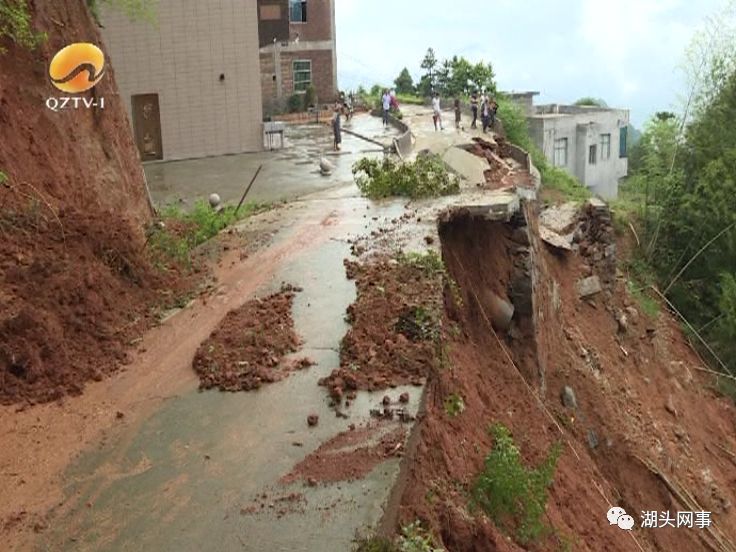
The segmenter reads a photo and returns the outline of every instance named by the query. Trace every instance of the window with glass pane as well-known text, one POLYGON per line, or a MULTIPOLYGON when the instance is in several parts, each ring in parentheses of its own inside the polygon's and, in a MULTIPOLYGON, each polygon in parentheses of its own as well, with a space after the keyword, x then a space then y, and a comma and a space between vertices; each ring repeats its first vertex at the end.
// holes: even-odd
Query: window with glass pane
POLYGON ((611 134, 601 134, 600 138, 601 140, 601 160, 609 160, 611 155, 611 134))
POLYGON ((567 165, 568 139, 566 138, 555 139, 554 146, 554 165, 559 167, 567 165))
POLYGON ((297 92, 304 92, 312 82, 311 60, 301 60, 293 62, 293 69, 294 91, 297 92))
POLYGON ((589 148, 589 164, 594 165, 596 164, 597 160, 597 146, 592 144, 589 148))
POLYGON ((619 158, 623 158, 627 157, 627 143, 628 127, 621 127, 620 130, 620 147, 619 158))
POLYGON ((291 22, 307 22, 307 4, 306 0, 290 0, 290 10, 289 8, 291 22))

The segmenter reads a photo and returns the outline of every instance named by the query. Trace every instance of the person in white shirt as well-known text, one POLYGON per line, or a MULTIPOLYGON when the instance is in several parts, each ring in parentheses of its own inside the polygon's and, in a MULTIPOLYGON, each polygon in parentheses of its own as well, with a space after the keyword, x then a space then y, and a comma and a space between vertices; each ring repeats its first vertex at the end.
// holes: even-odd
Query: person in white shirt
POLYGON ((384 126, 388 126, 389 122, 389 113, 391 105, 391 96, 388 90, 384 90, 382 98, 383 118, 383 122, 384 126))
POLYGON ((443 129, 441 114, 441 104, 439 94, 435 92, 432 101, 433 115, 433 119, 435 130, 436 132, 438 129, 438 125, 440 130, 444 130, 443 129))

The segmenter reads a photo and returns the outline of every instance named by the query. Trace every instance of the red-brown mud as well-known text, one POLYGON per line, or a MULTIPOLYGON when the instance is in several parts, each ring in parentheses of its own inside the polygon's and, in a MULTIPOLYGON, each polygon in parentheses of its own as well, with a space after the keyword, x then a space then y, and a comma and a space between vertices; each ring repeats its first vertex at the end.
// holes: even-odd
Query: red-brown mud
POLYGON ((406 429, 400 426, 390 430, 393 424, 373 422, 365 427, 342 432, 323 444, 316 450, 295 466, 291 472, 282 478, 281 482, 287 484, 301 479, 311 485, 318 483, 329 483, 362 479, 378 465, 389 458, 402 456, 406 436, 406 429))
POLYGON ((59 211, 58 219, 47 217, 42 210, 25 211, 5 209, 0 217, 0 278, 2 282, 0 309, 0 403, 42 402, 81 392, 87 381, 101 379, 127 361, 126 350, 131 342, 156 321, 154 306, 166 304, 190 286, 171 272, 164 273, 152 267, 140 241, 132 240, 129 227, 114 216, 102 222, 97 216, 69 209, 59 211))
POLYGON ((319 382, 328 388, 332 397, 337 401, 359 389, 373 391, 408 384, 420 385, 435 360, 436 339, 441 329, 440 315, 441 309, 440 291, 442 284, 441 275, 410 262, 384 258, 363 263, 345 261, 348 277, 356 280, 357 299, 347 310, 351 327, 343 339, 340 354, 340 368, 319 382))
POLYGON ((193 367, 200 378, 200 387, 207 389, 216 387, 223 391, 246 391, 256 389, 266 383, 272 383, 281 379, 292 370, 305 368, 313 364, 308 358, 284 364, 284 357, 298 349, 300 341, 294 330, 294 324, 291 313, 296 288, 285 286, 278 292, 265 297, 249 301, 239 308, 229 312, 208 339, 201 344, 193 360, 193 367))
MULTIPOLYGON (((734 405, 714 395, 695 369, 700 363, 667 312, 650 322, 626 293, 624 282, 617 280, 610 295, 602 293, 591 300, 581 302, 574 287, 586 264, 576 253, 564 257, 547 249, 534 237, 529 247, 535 269, 534 320, 515 320, 520 330, 496 335, 482 313, 482 289, 507 289, 518 258, 508 253, 527 247, 514 242, 508 228, 486 221, 451 220, 441 227, 443 254, 449 271, 461 288, 461 300, 451 295, 446 298, 448 324, 456 323, 459 331, 448 331, 449 368, 430 372, 425 412, 418 426, 417 447, 406 457, 407 481, 400 503, 398 526, 420 520, 448 551, 555 550, 570 546, 575 550, 727 550, 736 539, 735 464, 727 451, 736 450, 734 405), (564 445, 550 492, 545 520, 554 530, 540 541, 521 546, 498 529, 483 513, 469 508, 468 493, 493 445, 488 426, 499 421, 511 430, 526 463, 538 466, 555 441, 564 445), (612 504, 623 506, 641 526, 641 511, 711 511, 714 529, 636 529, 630 533, 608 525, 604 515, 612 504), (445 399, 452 394, 462 397, 465 409, 454 418, 445 409, 445 399), (573 388, 577 398, 577 409, 564 408, 559 396, 564 385, 573 388), (616 314, 622 310, 630 313, 630 323, 622 333, 616 314), (680 498, 689 496, 693 501, 684 505, 680 498)), ((534 236, 534 213, 528 212, 534 236)))
POLYGON ((2 38, 0 46, 7 51, 0 55, 0 171, 8 177, 0 184, 0 404, 48 401, 81 391, 87 381, 103 378, 125 360, 125 348, 151 321, 149 309, 164 300, 159 294, 166 287, 178 288, 176 277, 157 275, 143 253, 143 227, 151 218, 142 170, 125 111, 116 87, 113 69, 108 66, 98 86, 84 94, 86 100, 105 98, 105 108, 50 110, 45 107, 46 98, 60 96, 46 74, 51 57, 61 48, 73 42, 86 41, 101 44, 101 38, 84 2, 65 0, 38 0, 28 3, 34 30, 48 35, 34 50, 2 38))

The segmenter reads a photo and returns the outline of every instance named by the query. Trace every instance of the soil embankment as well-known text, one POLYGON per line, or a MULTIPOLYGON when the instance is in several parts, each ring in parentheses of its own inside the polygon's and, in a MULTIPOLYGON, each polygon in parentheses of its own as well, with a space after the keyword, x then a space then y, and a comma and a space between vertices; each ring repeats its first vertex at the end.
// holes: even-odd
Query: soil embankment
POLYGON ((426 412, 420 423, 417 450, 407 458, 408 481, 400 503, 400 525, 420 520, 449 551, 538 549, 613 550, 724 550, 736 539, 733 503, 733 460, 726 451, 736 450, 733 430, 736 414, 732 405, 714 395, 695 369, 700 363, 669 314, 663 311, 656 320, 647 318, 610 267, 610 255, 599 254, 612 244, 600 242, 613 231, 587 210, 580 225, 581 253, 554 251, 537 238, 536 213, 527 208, 528 227, 518 220, 506 225, 458 214, 440 225, 444 261, 462 293, 446 293, 449 369, 431 371, 427 391, 426 412), (539 465, 555 442, 563 445, 547 506, 547 521, 554 529, 541 541, 522 545, 502 533, 481 511, 469 507, 468 495, 493 444, 488 428, 499 421, 510 429, 527 465, 539 465), (607 525, 605 514, 612 504, 623 506, 640 524, 642 511, 710 511, 714 527, 639 529, 631 533, 607 525), (489 291, 517 307, 508 332, 494 330, 490 305, 484 298, 489 291), (592 274, 603 282, 603 291, 582 299, 576 282, 592 274), (449 410, 449 397, 461 397, 463 409, 449 410))
POLYGON ((154 270, 145 255, 143 226, 151 217, 142 171, 126 115, 115 82, 113 69, 108 65, 100 84, 82 95, 88 100, 105 98, 104 108, 48 110, 45 99, 64 95, 51 85, 47 72, 50 60, 61 47, 80 41, 101 44, 100 35, 84 3, 76 0, 40 0, 29 3, 34 30, 48 34, 48 39, 33 52, 5 39, 2 46, 8 50, 0 56, 0 170, 8 177, 0 191, 0 403, 41 402, 80 392, 88 380, 99 380, 126 361, 126 346, 152 323, 151 306, 167 301, 161 290, 178 288, 177 277, 154 270))

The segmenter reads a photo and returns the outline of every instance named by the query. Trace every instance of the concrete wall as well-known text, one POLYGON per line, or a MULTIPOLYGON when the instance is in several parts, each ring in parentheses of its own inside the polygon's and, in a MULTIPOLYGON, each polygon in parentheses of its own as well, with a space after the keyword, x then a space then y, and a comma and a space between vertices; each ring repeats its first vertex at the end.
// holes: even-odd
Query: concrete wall
POLYGON ((530 133, 535 144, 542 149, 547 159, 553 164, 555 139, 568 138, 568 156, 567 163, 563 168, 582 182, 595 194, 605 199, 617 198, 619 180, 627 175, 628 167, 628 158, 620 157, 619 144, 621 129, 628 125, 629 112, 625 110, 590 108, 582 108, 574 106, 556 106, 560 109, 545 109, 549 106, 542 106, 542 111, 547 114, 537 115, 529 118, 530 133), (602 134, 610 134, 610 158, 604 159, 601 144, 602 134), (596 164, 589 163, 589 149, 591 145, 596 145, 596 164))
POLYGON ((121 97, 131 117, 131 96, 135 94, 159 94, 164 159, 180 159, 259 150, 263 148, 261 85, 256 75, 260 73, 256 1, 235 0, 159 0, 155 26, 148 22, 132 21, 118 11, 102 7, 103 37, 108 57, 115 69, 121 97), (219 80, 220 73, 225 75, 224 81, 219 80))

